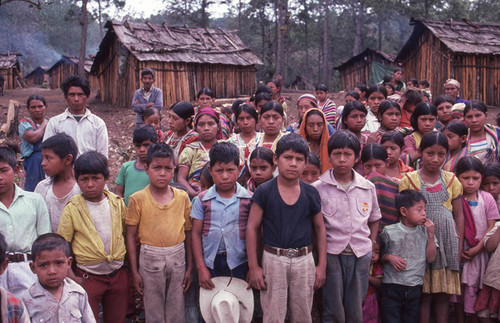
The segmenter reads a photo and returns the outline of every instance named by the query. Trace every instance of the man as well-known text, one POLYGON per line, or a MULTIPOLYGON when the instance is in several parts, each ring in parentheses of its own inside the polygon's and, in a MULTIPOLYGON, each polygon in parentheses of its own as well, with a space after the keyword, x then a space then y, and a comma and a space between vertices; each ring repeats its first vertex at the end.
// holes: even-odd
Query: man
POLYGON ((137 113, 136 122, 136 126, 142 124, 142 116, 147 108, 155 108, 161 111, 163 105, 163 101, 162 90, 153 86, 155 79, 155 72, 149 68, 144 68, 141 73, 141 81, 143 84, 143 88, 136 90, 133 100, 132 104, 133 110, 137 113))
POLYGON ((403 70, 400 68, 395 69, 392 76, 392 84, 394 85, 396 92, 404 92, 406 88, 406 87, 405 83, 402 81, 403 77, 403 70))
POLYGON ((47 125, 43 140, 47 139, 57 133, 65 133, 73 138, 77 144, 79 155, 94 150, 108 157, 108 133, 106 125, 104 121, 89 110, 86 106, 90 93, 90 87, 87 80, 73 74, 63 81, 61 87, 69 107, 62 113, 50 119, 47 125))
POLYGON ((451 97, 455 100, 455 103, 468 103, 468 101, 463 99, 459 97, 460 84, 457 80, 453 79, 449 79, 444 83, 444 88, 445 94, 451 97))

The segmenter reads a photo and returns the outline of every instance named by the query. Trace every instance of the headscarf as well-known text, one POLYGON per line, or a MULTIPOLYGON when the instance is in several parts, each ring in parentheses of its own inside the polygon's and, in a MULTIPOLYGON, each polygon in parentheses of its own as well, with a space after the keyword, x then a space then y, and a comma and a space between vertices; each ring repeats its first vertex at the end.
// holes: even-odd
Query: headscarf
POLYGON ((204 115, 208 115, 212 116, 216 119, 218 124, 220 124, 219 116, 217 112, 214 109, 210 108, 203 108, 199 110, 198 111, 195 117, 195 123, 194 121, 195 126, 196 126, 200 117, 204 115))
POLYGON ((310 102, 315 107, 313 108, 318 108, 318 101, 315 96, 314 96, 310 94, 305 94, 301 96, 300 96, 297 101, 297 107, 299 103, 304 100, 310 102))
POLYGON ((452 106, 451 115, 451 117, 452 119, 457 116, 459 116, 462 118, 464 117, 464 113, 465 105, 464 103, 457 103, 452 106))
POLYGON ((323 119, 324 124, 323 125, 323 130, 321 135, 320 146, 320 154, 319 158, 321 163, 321 173, 323 173, 327 170, 332 168, 329 158, 328 151, 328 147, 329 133, 326 118, 323 112, 319 109, 315 108, 311 108, 305 112, 303 117, 303 121, 300 126, 299 131, 300 135, 307 140, 306 122, 308 115, 311 111, 318 111, 321 115, 323 119))
POLYGON ((452 85, 456 87, 458 89, 460 89, 460 84, 457 80, 453 79, 450 79, 446 80, 446 81, 444 85, 446 86, 447 85, 452 85))

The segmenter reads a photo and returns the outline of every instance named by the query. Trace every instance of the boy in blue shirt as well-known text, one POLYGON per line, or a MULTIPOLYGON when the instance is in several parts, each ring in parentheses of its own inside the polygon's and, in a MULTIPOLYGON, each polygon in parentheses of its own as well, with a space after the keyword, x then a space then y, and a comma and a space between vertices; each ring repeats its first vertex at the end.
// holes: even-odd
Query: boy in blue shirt
POLYGON ((220 276, 233 276, 245 280, 248 269, 248 263, 246 253, 246 226, 250 209, 252 195, 237 182, 240 170, 239 161, 239 151, 236 146, 228 142, 215 143, 210 152, 209 170, 215 184, 207 190, 199 194, 193 201, 193 207, 191 212, 193 252, 197 267, 200 286, 206 289, 215 288, 210 278, 220 276))

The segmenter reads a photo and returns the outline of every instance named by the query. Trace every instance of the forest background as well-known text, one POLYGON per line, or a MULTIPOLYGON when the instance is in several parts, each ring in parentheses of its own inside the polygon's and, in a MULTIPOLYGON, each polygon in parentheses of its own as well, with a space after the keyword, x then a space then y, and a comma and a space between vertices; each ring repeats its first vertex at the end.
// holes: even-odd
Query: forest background
POLYGON ((327 83, 333 90, 339 90, 338 75, 333 68, 369 47, 395 55, 407 40, 413 28, 408 24, 411 17, 460 20, 465 18, 475 22, 498 22, 500 15, 500 0, 364 0, 360 1, 336 0, 161 0, 156 14, 145 16, 124 8, 131 8, 125 3, 140 0, 0 0, 0 52, 20 52, 23 76, 38 66, 52 66, 62 55, 80 56, 83 51, 87 55, 95 55, 105 31, 104 24, 109 19, 157 23, 165 22, 170 26, 181 26, 238 29, 240 37, 265 64, 257 67, 257 80, 268 80, 280 72, 283 76, 283 82, 286 87, 299 76, 309 84, 327 83))

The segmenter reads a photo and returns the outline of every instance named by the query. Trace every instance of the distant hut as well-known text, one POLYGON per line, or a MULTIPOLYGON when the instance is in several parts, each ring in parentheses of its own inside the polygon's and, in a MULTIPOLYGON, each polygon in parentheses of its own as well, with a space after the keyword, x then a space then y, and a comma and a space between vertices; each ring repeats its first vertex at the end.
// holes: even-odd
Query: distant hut
POLYGON ((41 86, 45 82, 48 86, 49 80, 49 75, 48 73, 49 67, 45 66, 38 66, 38 67, 28 74, 25 78, 26 82, 29 87, 37 86, 41 86))
MULTIPOLYGON (((78 74, 78 68, 79 58, 72 56, 62 55, 61 59, 54 64, 48 71, 50 82, 50 88, 55 89, 60 88, 61 84, 68 76, 78 74)), ((91 76, 90 72, 93 61, 92 59, 85 59, 85 77, 89 80, 91 89, 98 89, 98 84, 96 76, 91 76)))
POLYGON ((14 89, 19 86, 24 87, 25 85, 23 78, 22 78, 20 66, 18 59, 19 56, 23 56, 19 53, 0 53, 0 74, 2 74, 5 80, 4 89, 14 89))
POLYGON ((466 20, 460 21, 447 20, 443 21, 419 18, 411 18, 410 24, 414 25, 414 30, 409 39, 396 57, 396 61, 401 63, 406 77, 414 77, 419 80, 426 79, 430 82, 433 96, 444 92, 443 85, 447 79, 453 78, 461 82, 460 97, 467 99, 478 99, 489 105, 500 106, 500 23, 477 23, 466 20))
POLYGON ((347 89, 351 90, 355 88, 357 84, 362 83, 368 85, 380 82, 386 74, 392 74, 392 72, 396 66, 393 62, 395 57, 381 51, 368 48, 361 53, 352 57, 335 68, 339 71, 340 80, 342 89, 347 89))
POLYGON ((194 100, 196 94, 201 88, 210 87, 218 97, 234 97, 251 94, 255 89, 255 66, 263 63, 241 40, 235 30, 180 27, 169 27, 165 24, 119 22, 111 20, 106 23, 107 32, 101 44, 91 70, 99 79, 101 100, 124 107, 130 106, 135 90, 141 86, 140 73, 146 67, 156 70, 155 85, 163 90, 164 106, 169 105, 179 100, 194 100))

